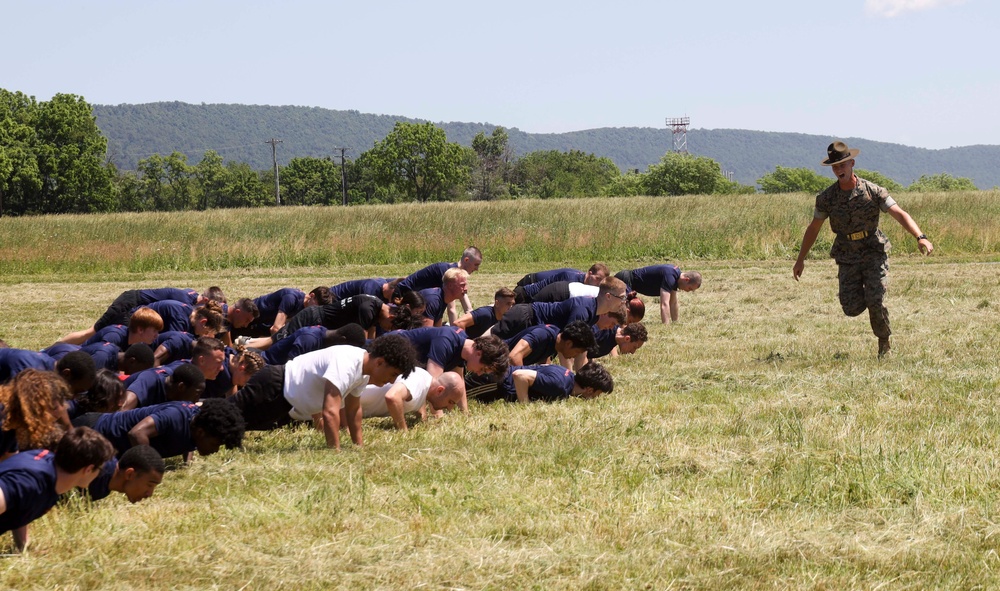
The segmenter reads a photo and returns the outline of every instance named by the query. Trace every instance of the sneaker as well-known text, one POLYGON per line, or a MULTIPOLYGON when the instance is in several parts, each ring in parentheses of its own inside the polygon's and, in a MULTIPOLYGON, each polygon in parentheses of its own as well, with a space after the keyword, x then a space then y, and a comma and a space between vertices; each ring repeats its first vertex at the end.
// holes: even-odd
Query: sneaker
POLYGON ((889 338, 880 338, 878 348, 878 358, 882 358, 887 355, 891 354, 891 346, 889 338))
POLYGON ((249 341, 250 341, 251 337, 247 335, 243 335, 236 338, 233 345, 237 345, 245 347, 249 341))

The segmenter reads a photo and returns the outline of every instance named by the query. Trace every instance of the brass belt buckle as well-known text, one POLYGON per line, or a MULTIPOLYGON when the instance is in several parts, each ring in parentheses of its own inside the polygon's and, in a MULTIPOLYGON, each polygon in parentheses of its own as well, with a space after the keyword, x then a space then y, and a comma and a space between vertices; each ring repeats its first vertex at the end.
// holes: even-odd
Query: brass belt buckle
POLYGON ((854 241, 862 239, 868 236, 868 231, 860 231, 847 236, 849 240, 854 241))

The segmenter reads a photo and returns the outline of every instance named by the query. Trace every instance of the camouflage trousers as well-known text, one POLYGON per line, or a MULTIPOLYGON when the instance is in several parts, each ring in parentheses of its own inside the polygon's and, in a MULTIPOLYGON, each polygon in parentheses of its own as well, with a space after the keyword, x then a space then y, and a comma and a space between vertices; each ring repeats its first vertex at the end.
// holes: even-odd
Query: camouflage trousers
POLYGON ((888 312, 883 303, 887 290, 888 276, 888 258, 884 255, 871 258, 862 263, 850 264, 838 264, 839 298, 844 313, 849 316, 858 316, 867 309, 869 313, 870 324, 874 334, 881 339, 889 338, 891 331, 888 312))

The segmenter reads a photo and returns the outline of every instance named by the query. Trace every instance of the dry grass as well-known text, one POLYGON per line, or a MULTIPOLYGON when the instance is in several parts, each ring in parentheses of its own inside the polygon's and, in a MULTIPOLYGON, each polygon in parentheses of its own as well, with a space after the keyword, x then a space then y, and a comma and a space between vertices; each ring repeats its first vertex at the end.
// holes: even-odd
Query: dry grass
MULTIPOLYGON (((366 449, 328 452, 319 434, 302 429, 248 436, 245 450, 199 459, 170 473, 154 498, 134 507, 116 497, 90 507, 70 503, 33 526, 34 549, 26 556, 5 558, 0 586, 15 589, 398 589, 846 589, 992 588, 998 586, 1000 463, 996 460, 1000 423, 994 400, 998 380, 996 326, 1000 277, 994 264, 896 255, 892 260, 889 304, 896 333, 894 357, 879 363, 866 318, 845 318, 836 303, 835 267, 826 259, 811 260, 800 283, 791 280, 791 261, 702 260, 681 265, 705 272, 705 287, 681 297, 682 322, 672 326, 650 325, 652 341, 636 355, 609 361, 617 391, 604 399, 556 404, 474 406, 471 417, 449 416, 399 435, 387 419, 366 421, 366 449)), ((414 267, 401 265, 207 272, 160 272, 105 278, 47 276, 0 285, 0 335, 16 346, 36 348, 93 320, 120 290, 138 285, 223 286, 232 298, 290 285, 306 288, 354 277, 396 275, 414 267)), ((473 302, 485 303, 499 284, 511 285, 527 268, 519 264, 490 267, 472 276, 473 302)))

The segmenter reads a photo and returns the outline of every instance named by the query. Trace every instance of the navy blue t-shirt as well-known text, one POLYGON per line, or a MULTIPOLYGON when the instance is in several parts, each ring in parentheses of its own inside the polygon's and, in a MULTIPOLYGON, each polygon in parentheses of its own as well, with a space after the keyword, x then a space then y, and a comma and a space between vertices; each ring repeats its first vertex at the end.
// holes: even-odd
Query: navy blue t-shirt
POLYGON ((420 362, 425 365, 431 359, 446 371, 465 365, 461 355, 467 336, 463 329, 447 326, 449 327, 425 327, 412 330, 396 331, 392 334, 399 334, 405 337, 413 344, 420 362))
POLYGON ((190 332, 191 328, 190 321, 190 317, 194 309, 191 305, 171 300, 164 300, 148 304, 147 306, 157 312, 161 317, 164 324, 162 331, 175 331, 190 332))
POLYGON ((544 302, 537 302, 531 304, 536 324, 552 324, 562 329, 575 320, 582 320, 590 325, 596 324, 598 317, 596 313, 597 307, 597 299, 590 297, 574 297, 563 301, 550 303, 544 302))
POLYGON ((302 290, 291 288, 282 288, 271 293, 255 298, 254 303, 258 306, 259 314, 255 324, 267 327, 273 326, 278 312, 284 313, 289 319, 303 309, 305 294, 302 290))
POLYGON ((199 295, 197 291, 193 289, 165 287, 167 288, 144 289, 138 290, 138 300, 140 304, 144 306, 155 302, 164 301, 176 301, 194 306, 197 302, 199 295))
POLYGON ((154 351, 162 346, 168 354, 161 362, 165 364, 181 359, 190 358, 194 342, 198 339, 196 336, 190 333, 181 331, 166 331, 159 334, 153 345, 154 351))
POLYGON ((476 308, 471 312, 473 324, 465 329, 468 338, 474 339, 481 336, 494 325, 497 323, 494 307, 491 305, 476 308))
POLYGON ((324 348, 325 337, 327 330, 324 326, 309 326, 298 329, 290 335, 276 342, 265 351, 260 352, 267 365, 281 365, 302 354, 324 348))
POLYGON ((118 458, 113 458, 104 464, 100 473, 91 483, 88 487, 88 494, 93 501, 99 500, 105 498, 110 495, 110 482, 116 471, 118 466, 118 458))
POLYGON ((157 432, 157 436, 150 439, 150 446, 157 450, 163 458, 186 454, 197 449, 191 437, 191 421, 200 411, 200 407, 190 402, 173 401, 147 407, 112 413, 103 414, 94 425, 94 429, 106 437, 118 452, 119 457, 132 446, 128 436, 129 431, 147 417, 153 417, 157 432))
POLYGON ((55 360, 42 352, 11 348, 0 348, 0 383, 6 383, 23 370, 28 369, 36 369, 46 371, 54 370, 55 360))
POLYGON ((659 296, 661 290, 669 292, 676 291, 681 272, 676 265, 655 265, 632 270, 631 284, 629 287, 640 294, 653 297, 659 296))
POLYGON ((179 360, 169 364, 141 371, 131 375, 124 381, 125 390, 133 392, 138 400, 138 408, 146 407, 167 402, 166 378, 171 375, 176 367, 185 362, 184 360, 179 360))
POLYGON ((443 292, 441 288, 430 288, 419 291, 425 302, 425 309, 423 315, 436 323, 442 319, 447 306, 444 301, 443 296, 443 292))
POLYGON ((0 516, 0 533, 17 529, 45 515, 59 501, 55 490, 56 478, 55 454, 48 450, 29 450, 17 454, 0 463, 0 488, 3 492, 7 508, 0 516))
POLYGON ((546 324, 529 327, 506 341, 510 350, 513 351, 516 345, 523 339, 531 348, 531 353, 522 359, 522 365, 532 365, 545 363, 556 354, 556 340, 560 330, 557 326, 546 324))
POLYGON ((535 272, 534 277, 536 283, 543 282, 549 283, 555 281, 583 282, 585 273, 577 269, 571 268, 561 268, 547 271, 535 272))
POLYGON ((511 366, 498 388, 503 398, 508 401, 513 402, 517 401, 516 389, 513 380, 513 373, 518 370, 532 370, 536 372, 535 382, 528 388, 529 400, 544 400, 549 401, 568 398, 573 391, 575 373, 559 365, 531 365, 529 366, 511 366))
POLYGON ((234 349, 226 346, 223 360, 222 369, 214 379, 206 380, 205 388, 201 398, 224 398, 233 386, 229 360, 231 355, 235 353, 234 349))
POLYGON ((108 342, 117 345, 121 351, 128 348, 128 327, 125 325, 117 324, 115 325, 110 325, 99 330, 90 338, 84 342, 84 346, 102 342, 108 342))
POLYGON ((443 275, 449 269, 458 267, 458 263, 450 263, 442 262, 429 265, 411 274, 401 281, 398 286, 401 290, 418 291, 433 288, 441 288, 443 284, 443 275))
POLYGON ((597 352, 587 357, 594 359, 609 355, 617 345, 616 337, 617 335, 617 328, 606 329, 602 330, 594 326, 593 331, 595 337, 597 348, 597 352))
POLYGON ((115 343, 101 342, 83 346, 80 350, 91 356, 94 361, 97 370, 103 369, 107 369, 114 372, 118 371, 118 365, 120 349, 115 343))
POLYGON ((361 279, 344 282, 330 287, 331 292, 334 294, 334 299, 341 300, 352 296, 364 294, 371 295, 383 300, 383 295, 382 286, 388 282, 385 278, 373 278, 371 279, 361 279))
POLYGON ((40 352, 50 357, 55 361, 62 359, 66 355, 71 352, 78 351, 81 349, 80 345, 65 343, 57 343, 40 351, 40 352))

